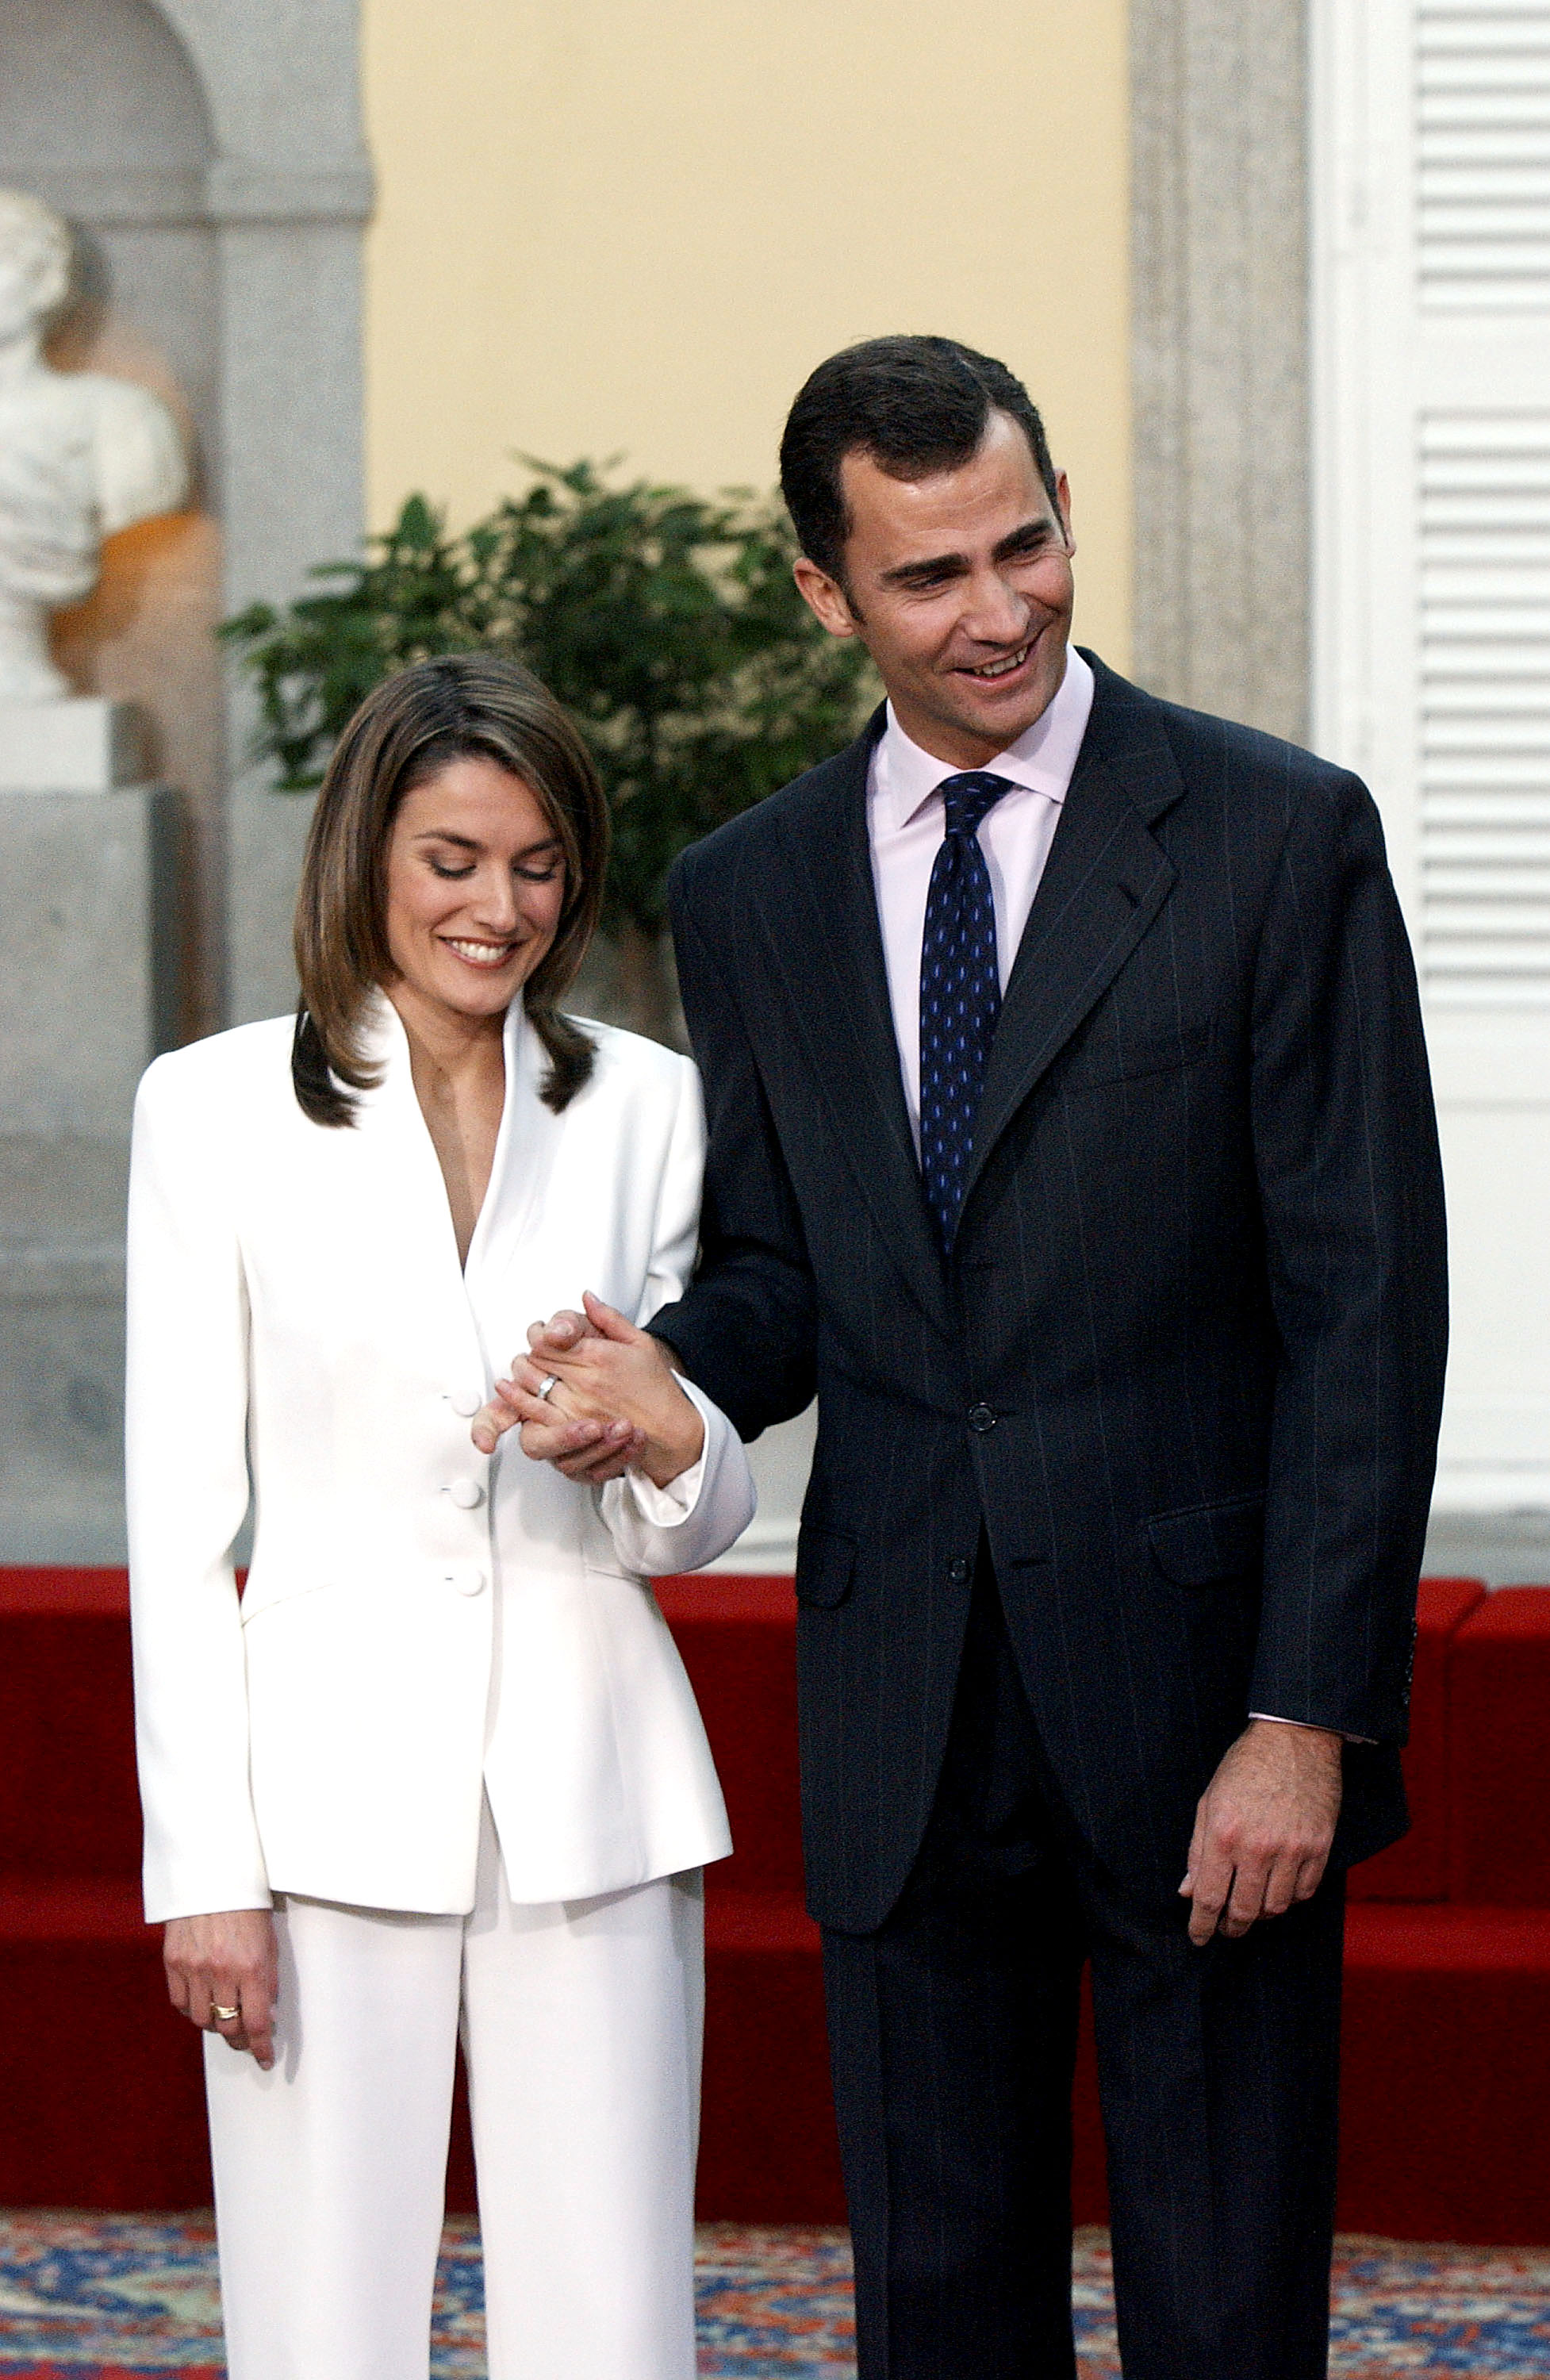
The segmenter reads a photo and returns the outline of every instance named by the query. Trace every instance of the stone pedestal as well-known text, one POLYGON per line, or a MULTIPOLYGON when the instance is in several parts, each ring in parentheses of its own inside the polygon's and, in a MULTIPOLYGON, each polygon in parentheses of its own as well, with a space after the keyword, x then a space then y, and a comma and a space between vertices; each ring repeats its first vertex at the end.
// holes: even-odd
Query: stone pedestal
POLYGON ((56 701, 21 703, 0 698, 0 795, 96 794, 144 782, 144 738, 140 718, 131 705, 93 698, 72 698, 56 701))
MULTIPOLYGON (((132 1101, 139 1073, 175 1034, 178 990, 178 805, 168 790, 142 784, 96 792, 0 792, 0 1561, 105 1562, 122 1559, 123 1210, 132 1101)), ((111 764, 114 728, 99 720, 95 751, 111 764)), ((77 705, 37 706, 65 714, 77 705)))

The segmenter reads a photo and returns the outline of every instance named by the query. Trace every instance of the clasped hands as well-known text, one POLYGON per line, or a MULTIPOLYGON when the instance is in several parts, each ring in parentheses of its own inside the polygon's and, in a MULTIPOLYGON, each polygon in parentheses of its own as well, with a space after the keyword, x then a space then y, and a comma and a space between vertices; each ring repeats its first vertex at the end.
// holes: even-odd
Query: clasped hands
POLYGON ((664 1346, 591 1293, 585 1293, 583 1314, 566 1310, 528 1328, 528 1357, 514 1360, 511 1378, 497 1382, 494 1395, 474 1418, 470 1430, 476 1448, 489 1455, 503 1433, 516 1427, 526 1456, 552 1463, 566 1476, 596 1486, 635 1468, 663 1488, 699 1460, 705 1439, 703 1418, 682 1387, 664 1346))

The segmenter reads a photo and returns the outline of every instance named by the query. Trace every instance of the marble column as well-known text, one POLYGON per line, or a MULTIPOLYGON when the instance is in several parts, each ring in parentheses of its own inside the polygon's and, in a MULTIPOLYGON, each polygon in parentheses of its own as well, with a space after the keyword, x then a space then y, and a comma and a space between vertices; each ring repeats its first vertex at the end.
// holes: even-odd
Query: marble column
POLYGON ((1311 515, 1309 307, 1307 0, 1132 0, 1132 239, 1135 482, 1135 676, 1156 693, 1299 740, 1308 734, 1311 515))

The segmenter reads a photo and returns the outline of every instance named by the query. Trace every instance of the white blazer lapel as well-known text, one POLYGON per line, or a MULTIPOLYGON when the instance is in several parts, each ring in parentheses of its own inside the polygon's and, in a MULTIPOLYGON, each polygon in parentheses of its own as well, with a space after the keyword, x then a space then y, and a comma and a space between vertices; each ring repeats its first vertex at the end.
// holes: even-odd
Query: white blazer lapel
POLYGON ((543 1103, 539 1092, 550 1061, 519 998, 507 1012, 504 1032, 505 1090, 503 1111, 490 1182, 471 1241, 466 1272, 468 1293, 476 1313, 510 1265, 542 1208, 564 1122, 543 1103))
POLYGON ((357 1217, 357 1230, 375 1244, 381 1274, 402 1293, 413 1283, 412 1301, 429 1327, 436 1319, 436 1341, 452 1352, 479 1347, 441 1165, 415 1090, 407 1038, 400 1017, 385 995, 373 994, 363 1026, 362 1052, 380 1074, 376 1086, 360 1095, 357 1124, 348 1137, 340 1134, 338 1154, 353 1165, 357 1196, 370 1200, 379 1212, 357 1217))

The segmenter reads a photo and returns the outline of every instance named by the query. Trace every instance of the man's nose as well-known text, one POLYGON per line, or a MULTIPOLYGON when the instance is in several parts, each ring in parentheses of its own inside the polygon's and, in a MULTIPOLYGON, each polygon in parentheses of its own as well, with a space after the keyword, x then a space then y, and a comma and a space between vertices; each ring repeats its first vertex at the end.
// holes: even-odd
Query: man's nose
POLYGON ((979 640, 1002 646, 1015 645, 1023 639, 1032 620, 1032 607, 1026 596, 998 573, 990 571, 974 584, 963 623, 970 635, 979 640))

